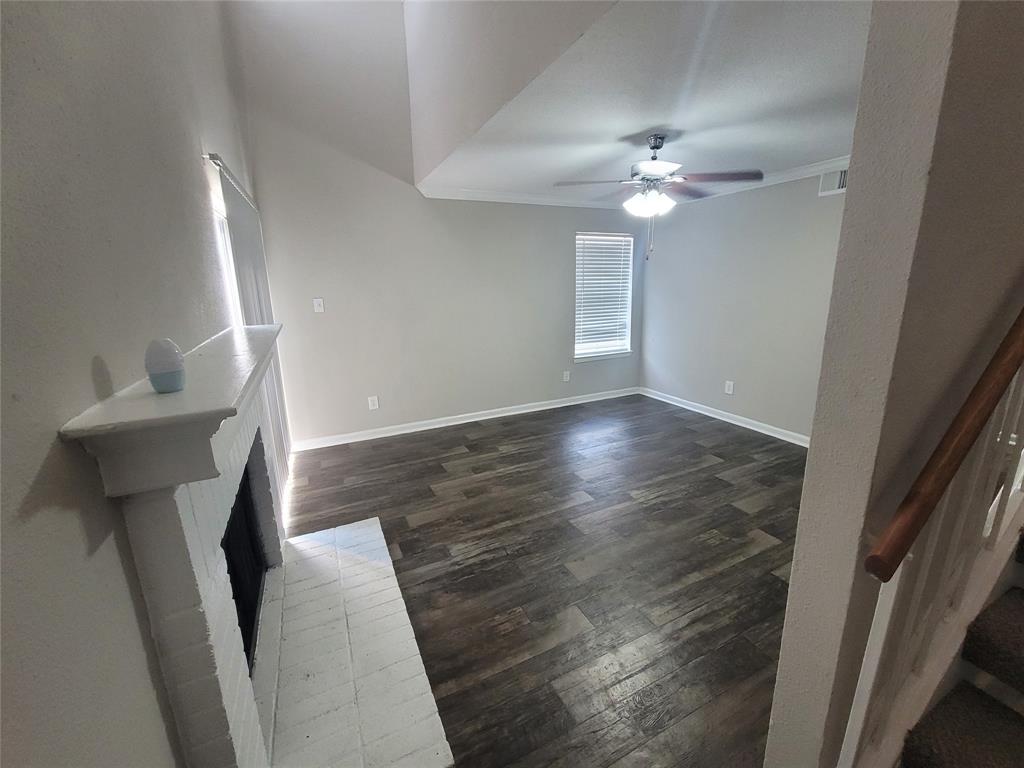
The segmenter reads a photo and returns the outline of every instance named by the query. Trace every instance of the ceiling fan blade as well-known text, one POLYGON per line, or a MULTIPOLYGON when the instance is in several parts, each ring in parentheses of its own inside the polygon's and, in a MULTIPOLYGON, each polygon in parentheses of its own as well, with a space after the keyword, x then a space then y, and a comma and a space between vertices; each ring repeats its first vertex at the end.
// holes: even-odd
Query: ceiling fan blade
POLYGON ((603 184, 622 183, 618 180, 596 180, 594 181, 560 181, 555 183, 554 186, 559 187, 590 185, 603 184))
POLYGON ((675 182, 666 186, 663 190, 671 197, 678 195, 682 195, 694 199, 702 199, 710 196, 710 193, 706 191, 687 183, 679 182, 675 182))
POLYGON ((759 170, 742 170, 740 171, 734 171, 711 173, 692 173, 686 172, 682 174, 689 182, 705 182, 709 183, 716 182, 743 181, 761 181, 764 177, 763 171, 759 170))

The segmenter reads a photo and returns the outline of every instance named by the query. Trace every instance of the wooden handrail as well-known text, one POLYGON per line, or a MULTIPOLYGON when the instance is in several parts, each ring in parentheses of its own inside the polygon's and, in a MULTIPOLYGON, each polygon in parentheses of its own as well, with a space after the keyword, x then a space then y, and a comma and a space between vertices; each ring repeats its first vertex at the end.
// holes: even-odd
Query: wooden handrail
POLYGON ((867 571, 885 583, 890 580, 913 544, 984 428, 1017 372, 1024 363, 1024 310, 1022 310, 931 456, 866 559, 864 564, 867 571))

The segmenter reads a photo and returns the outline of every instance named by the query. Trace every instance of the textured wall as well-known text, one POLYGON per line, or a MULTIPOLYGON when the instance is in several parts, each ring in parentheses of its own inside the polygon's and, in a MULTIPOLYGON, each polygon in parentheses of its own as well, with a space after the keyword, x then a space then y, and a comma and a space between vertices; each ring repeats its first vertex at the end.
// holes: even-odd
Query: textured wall
POLYGON ((144 374, 142 360, 147 341, 168 335, 188 349, 229 323, 201 153, 220 152, 238 173, 246 174, 221 43, 220 9, 208 4, 4 3, 2 11, 3 184, 2 541, 3 753, 5 764, 24 766, 155 766, 175 764, 178 755, 120 509, 103 496, 96 464, 78 446, 59 443, 56 432, 67 419, 144 374))
POLYGON ((670 215, 657 221, 656 250, 645 270, 643 349, 644 384, 650 389, 805 435, 810 434, 834 264, 845 195, 819 197, 817 177, 677 207, 670 215), (724 395, 724 380, 735 381, 735 394, 724 395))
POLYGON ((800 519, 766 767, 835 766, 879 587, 862 569, 865 533, 886 524, 1020 309, 1024 288, 1024 166, 1024 141, 1019 118, 1024 111, 1024 62, 1019 51, 1024 33, 1024 7, 1019 3, 878 3, 874 6, 843 222, 800 519))

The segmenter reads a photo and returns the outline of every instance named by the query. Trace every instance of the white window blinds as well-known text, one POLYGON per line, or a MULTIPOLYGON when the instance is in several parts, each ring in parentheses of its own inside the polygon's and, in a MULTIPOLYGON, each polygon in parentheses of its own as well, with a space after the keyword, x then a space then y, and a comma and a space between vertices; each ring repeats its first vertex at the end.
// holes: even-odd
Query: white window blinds
POLYGON ((576 234, 575 325, 575 359, 611 354, 629 352, 631 342, 630 335, 633 243, 633 236, 626 234, 594 233, 582 232, 576 234))

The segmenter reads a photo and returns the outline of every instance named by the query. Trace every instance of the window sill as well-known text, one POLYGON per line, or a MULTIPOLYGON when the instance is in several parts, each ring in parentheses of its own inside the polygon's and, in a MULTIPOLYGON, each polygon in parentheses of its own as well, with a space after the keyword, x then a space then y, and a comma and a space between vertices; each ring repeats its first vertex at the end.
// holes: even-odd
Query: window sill
POLYGON ((596 353, 588 355, 578 356, 574 356, 573 361, 574 363, 578 363, 628 357, 633 354, 631 350, 627 351, 612 352, 600 353, 596 353))

